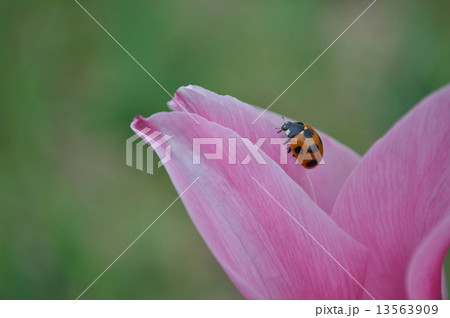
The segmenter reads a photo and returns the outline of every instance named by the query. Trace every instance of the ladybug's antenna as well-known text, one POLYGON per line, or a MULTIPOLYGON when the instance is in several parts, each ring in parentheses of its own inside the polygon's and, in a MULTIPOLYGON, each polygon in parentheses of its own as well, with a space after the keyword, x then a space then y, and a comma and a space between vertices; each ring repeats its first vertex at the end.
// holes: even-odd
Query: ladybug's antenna
POLYGON ((285 121, 286 123, 284 116, 281 116, 285 124, 285 121))

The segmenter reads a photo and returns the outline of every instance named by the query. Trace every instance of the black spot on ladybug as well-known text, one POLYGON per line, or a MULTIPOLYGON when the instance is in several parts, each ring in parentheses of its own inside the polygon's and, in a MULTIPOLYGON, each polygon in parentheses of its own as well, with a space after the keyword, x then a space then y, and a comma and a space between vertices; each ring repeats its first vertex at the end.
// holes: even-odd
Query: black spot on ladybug
POLYGON ((296 147, 294 150, 294 152, 298 154, 302 154, 303 152, 301 147, 296 147))
POLYGON ((306 128, 308 129, 306 129, 303 131, 305 138, 312 138, 314 135, 314 131, 311 131, 313 130, 306 128))
POLYGON ((307 152, 310 153, 314 153, 318 151, 319 150, 317 145, 315 144, 311 145, 309 148, 308 146, 307 152))
POLYGON ((312 160, 306 163, 307 168, 308 167, 313 167, 317 165, 319 163, 315 160, 312 160))

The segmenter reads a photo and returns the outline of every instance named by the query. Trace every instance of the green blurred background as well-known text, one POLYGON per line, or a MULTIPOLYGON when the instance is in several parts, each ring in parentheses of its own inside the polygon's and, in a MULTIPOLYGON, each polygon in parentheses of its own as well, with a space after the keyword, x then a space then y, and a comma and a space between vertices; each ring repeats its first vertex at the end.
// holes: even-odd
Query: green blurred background
MULTIPOLYGON (((72 1, 0 1, 0 211, 0 299, 74 299, 178 196, 163 168, 152 176, 125 165, 125 140, 133 134, 128 125, 136 114, 148 115, 165 110, 169 97, 72 1)), ((369 5, 370 1, 134 1, 81 0, 82 4, 172 93, 180 86, 193 83, 222 94, 228 94, 255 105, 266 107, 369 5)), ((309 123, 333 136, 362 154, 420 99, 449 81, 449 1, 379 0, 271 109, 309 123)), ((213 257, 192 224, 182 204, 178 201, 82 298, 90 299, 242 299, 213 257)))

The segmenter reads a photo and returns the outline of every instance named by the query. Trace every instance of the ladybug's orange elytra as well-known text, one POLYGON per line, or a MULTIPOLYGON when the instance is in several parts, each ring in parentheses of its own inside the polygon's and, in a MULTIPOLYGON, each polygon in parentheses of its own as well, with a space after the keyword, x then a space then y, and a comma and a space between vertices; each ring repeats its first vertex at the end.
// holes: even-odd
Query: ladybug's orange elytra
POLYGON ((307 169, 311 169, 318 166, 323 157, 323 144, 319 135, 311 126, 298 122, 294 123, 289 121, 284 123, 279 132, 284 131, 286 135, 289 139, 288 153, 292 152, 293 155, 300 164, 307 169))

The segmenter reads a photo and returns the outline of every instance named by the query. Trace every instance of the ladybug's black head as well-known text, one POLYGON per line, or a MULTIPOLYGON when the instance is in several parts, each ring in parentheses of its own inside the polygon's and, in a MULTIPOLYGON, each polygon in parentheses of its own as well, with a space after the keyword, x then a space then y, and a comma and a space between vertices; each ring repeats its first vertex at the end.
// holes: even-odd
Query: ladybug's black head
POLYGON ((293 122, 287 121, 282 125, 280 130, 278 132, 284 131, 287 137, 292 138, 300 133, 304 130, 304 124, 300 122, 293 122))
POLYGON ((282 125, 281 130, 284 131, 288 130, 291 126, 293 123, 289 121, 287 122, 286 122, 282 125))
POLYGON ((286 131, 291 127, 293 123, 289 121, 288 121, 283 124, 278 132, 278 133, 282 131, 286 131))

